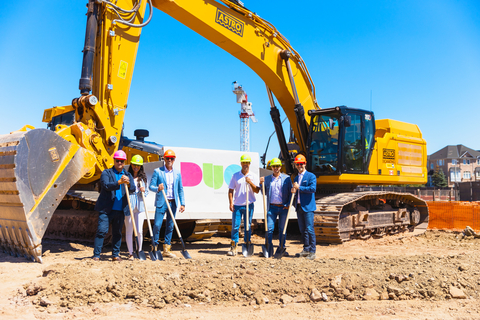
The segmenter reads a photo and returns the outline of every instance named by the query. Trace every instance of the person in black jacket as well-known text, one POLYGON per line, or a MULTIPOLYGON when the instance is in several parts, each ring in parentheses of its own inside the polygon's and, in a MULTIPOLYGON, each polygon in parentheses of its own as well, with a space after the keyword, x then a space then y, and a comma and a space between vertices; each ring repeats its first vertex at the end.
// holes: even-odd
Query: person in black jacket
POLYGON ((97 232, 94 242, 94 251, 93 260, 98 262, 102 249, 105 235, 107 234, 110 223, 112 226, 112 261, 123 261, 119 256, 122 237, 122 231, 125 215, 129 210, 125 189, 127 186, 132 194, 135 192, 134 180, 131 174, 124 170, 124 166, 126 158, 126 153, 120 150, 114 153, 114 167, 104 170, 101 175, 100 182, 101 189, 100 194, 95 206, 95 210, 99 212, 97 232))

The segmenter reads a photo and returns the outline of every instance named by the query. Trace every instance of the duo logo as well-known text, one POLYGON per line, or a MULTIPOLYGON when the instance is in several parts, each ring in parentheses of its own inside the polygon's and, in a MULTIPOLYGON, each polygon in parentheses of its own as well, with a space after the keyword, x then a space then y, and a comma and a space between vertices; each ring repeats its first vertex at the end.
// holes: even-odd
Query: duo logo
POLYGON ((229 165, 224 171, 222 165, 214 165, 211 163, 203 163, 203 171, 201 167, 195 163, 189 162, 180 162, 180 168, 182 177, 183 187, 193 187, 199 185, 203 178, 204 183, 209 187, 215 189, 220 189, 225 181, 226 185, 228 186, 233 175, 235 173, 241 170, 241 166, 235 164, 229 165))

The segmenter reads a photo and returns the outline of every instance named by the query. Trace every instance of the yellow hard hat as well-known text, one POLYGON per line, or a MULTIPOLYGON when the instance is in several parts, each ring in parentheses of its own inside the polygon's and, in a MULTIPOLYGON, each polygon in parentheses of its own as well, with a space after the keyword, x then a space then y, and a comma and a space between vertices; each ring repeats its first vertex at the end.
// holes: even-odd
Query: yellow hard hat
POLYGON ((246 162, 250 163, 251 162, 251 158, 250 155, 246 154, 243 154, 241 157, 240 162, 246 162))
POLYGON ((143 165, 143 160, 142 156, 138 155, 134 155, 131 160, 130 163, 132 164, 139 165, 143 165))
POLYGON ((273 158, 270 162, 270 166, 282 166, 282 163, 280 159, 278 158, 273 158))

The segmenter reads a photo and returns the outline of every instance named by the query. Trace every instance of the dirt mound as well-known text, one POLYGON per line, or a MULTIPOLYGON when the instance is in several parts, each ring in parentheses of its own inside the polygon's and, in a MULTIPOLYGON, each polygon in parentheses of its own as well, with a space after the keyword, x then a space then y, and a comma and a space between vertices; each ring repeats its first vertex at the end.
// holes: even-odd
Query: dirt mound
MULTIPOLYGON (((406 255, 384 255, 342 256, 342 246, 337 246, 338 256, 320 257, 313 261, 289 257, 278 260, 258 258, 245 259, 241 256, 230 258, 218 256, 191 260, 178 259, 161 261, 125 261, 119 264, 107 261, 95 262, 89 259, 70 264, 60 263, 53 264, 43 270, 43 275, 40 280, 25 285, 21 295, 26 295, 31 302, 40 308, 71 308, 102 303, 130 303, 153 308, 162 308, 168 305, 180 305, 237 303, 243 305, 282 304, 333 301, 386 300, 412 300, 416 299, 435 301, 453 299, 478 299, 480 287, 479 256, 462 252, 442 255, 433 255, 429 253, 406 255)), ((400 238, 368 241, 362 245, 377 247, 386 244, 381 242, 402 242, 409 241, 416 245, 427 243, 440 247, 460 248, 478 246, 478 239, 468 238, 462 239, 459 234, 440 232, 428 232, 422 236, 408 239, 400 238)), ((323 248, 319 246, 317 251, 320 256, 323 248)), ((336 250, 327 246, 326 250, 336 250)))

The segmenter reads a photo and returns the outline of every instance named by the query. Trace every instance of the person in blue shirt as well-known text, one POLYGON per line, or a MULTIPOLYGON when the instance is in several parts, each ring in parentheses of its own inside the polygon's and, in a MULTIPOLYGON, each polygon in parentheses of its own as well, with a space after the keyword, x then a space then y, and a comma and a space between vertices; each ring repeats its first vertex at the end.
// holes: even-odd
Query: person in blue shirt
POLYGON ((314 212, 316 209, 315 195, 316 189, 316 176, 312 173, 306 171, 306 159, 304 155, 300 154, 296 156, 295 161, 294 161, 299 174, 295 177, 293 186, 292 193, 296 193, 294 204, 296 208, 298 223, 300 231, 302 235, 304 245, 302 252, 295 255, 298 257, 305 257, 310 260, 314 260, 316 257, 316 238, 314 228, 314 212))
POLYGON ((129 214, 129 209, 125 189, 128 188, 131 193, 135 192, 134 180, 131 174, 124 170, 124 165, 127 158, 125 152, 120 150, 114 153, 114 167, 104 170, 101 175, 100 182, 101 191, 95 206, 95 210, 99 212, 97 232, 94 242, 94 250, 93 261, 99 261, 105 236, 108 232, 110 223, 112 226, 112 260, 119 262, 123 260, 119 256, 122 239, 122 231, 125 214, 129 214))
MULTIPOLYGON (((267 215, 268 237, 268 241, 269 247, 273 247, 273 233, 275 225, 275 221, 279 218, 279 246, 285 245, 285 238, 283 238, 283 232, 288 212, 289 203, 291 196, 292 182, 289 176, 280 172, 281 171, 282 163, 279 158, 275 158, 270 161, 270 166, 273 170, 273 174, 265 177, 260 177, 260 184, 265 183, 265 190, 267 201, 267 215)), ((263 255, 262 251, 260 254, 263 255)))

